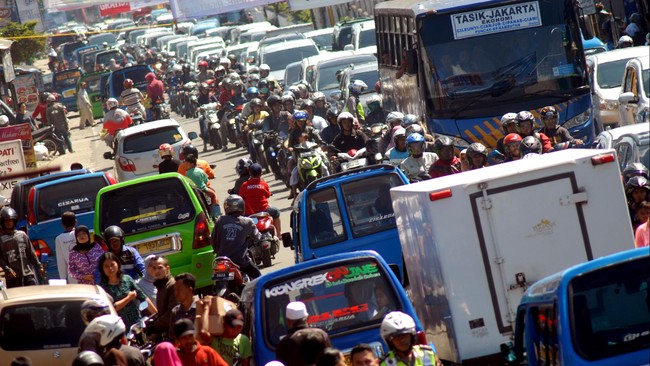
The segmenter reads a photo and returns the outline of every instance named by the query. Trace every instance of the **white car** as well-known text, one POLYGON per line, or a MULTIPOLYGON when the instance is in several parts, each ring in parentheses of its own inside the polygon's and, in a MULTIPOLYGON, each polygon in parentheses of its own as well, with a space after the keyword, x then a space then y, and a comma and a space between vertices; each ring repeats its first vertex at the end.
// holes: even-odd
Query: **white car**
POLYGON ((602 132, 595 138, 593 147, 599 149, 607 149, 614 148, 616 151, 619 165, 621 172, 629 163, 640 162, 646 166, 650 166, 650 123, 644 123, 634 124, 607 130, 602 132))
POLYGON ((345 46, 343 50, 350 50, 355 51, 356 54, 377 54, 377 45, 374 20, 370 20, 363 22, 357 23, 352 26, 352 36, 351 43, 345 46))
POLYGON ((649 54, 648 46, 619 49, 587 56, 587 60, 589 67, 590 77, 592 84, 592 96, 594 108, 594 117, 599 125, 602 125, 603 129, 616 127, 623 125, 619 120, 619 105, 618 98, 621 88, 621 82, 625 69, 626 63, 631 59, 649 54))
MULTIPOLYGON (((183 146, 191 144, 191 140, 195 139, 199 136, 194 132, 186 134, 178 122, 172 119, 164 119, 145 123, 119 131, 116 135, 116 151, 113 157, 115 161, 114 168, 116 178, 120 183, 137 178, 158 174, 158 164, 161 160, 158 154, 158 147, 164 143, 169 143, 174 148, 174 157, 179 157, 183 146)), ((110 154, 105 154, 105 158, 110 158, 110 154)))
POLYGON ((624 125, 647 122, 650 122, 650 47, 645 46, 645 56, 632 59, 627 62, 618 100, 619 102, 619 109, 620 125, 624 125))
POLYGON ((274 44, 270 44, 260 47, 259 52, 259 64, 267 64, 270 68, 270 76, 276 80, 282 80, 284 76, 284 71, 287 65, 311 56, 318 55, 319 51, 316 45, 311 39, 298 39, 285 42, 279 42, 274 44))

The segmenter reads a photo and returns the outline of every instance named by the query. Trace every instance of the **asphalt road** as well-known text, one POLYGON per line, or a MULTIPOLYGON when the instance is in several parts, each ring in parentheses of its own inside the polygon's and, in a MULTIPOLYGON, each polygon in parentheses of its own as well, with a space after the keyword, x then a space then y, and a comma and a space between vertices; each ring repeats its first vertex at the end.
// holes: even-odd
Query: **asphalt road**
MULTIPOLYGON (((39 167, 50 167, 59 166, 61 170, 69 170, 72 162, 80 162, 84 167, 99 171, 105 171, 114 172, 114 161, 103 159, 103 153, 110 150, 99 137, 102 127, 100 120, 96 120, 97 124, 92 127, 88 127, 82 130, 79 129, 79 119, 77 113, 71 112, 68 116, 71 129, 71 137, 74 153, 67 153, 61 156, 55 155, 52 160, 39 162, 39 167)), ((237 176, 235 169, 236 164, 239 159, 248 155, 243 149, 234 150, 230 144, 231 150, 224 152, 212 150, 202 153, 203 141, 199 138, 193 142, 199 151, 199 158, 206 160, 211 164, 216 164, 215 173, 216 177, 211 182, 211 186, 216 190, 219 200, 223 201, 228 195, 227 190, 233 187, 237 176)), ((269 201, 270 204, 281 210, 282 230, 285 232, 290 231, 290 205, 291 201, 287 199, 289 193, 283 182, 275 181, 272 174, 267 174, 262 177, 267 181, 273 194, 269 201)), ((294 255, 291 248, 285 248, 281 246, 280 251, 276 256, 271 267, 262 269, 262 274, 275 270, 294 264, 294 255)), ((194 131, 199 133, 198 119, 187 119, 172 113, 172 118, 178 121, 187 133, 194 131)))

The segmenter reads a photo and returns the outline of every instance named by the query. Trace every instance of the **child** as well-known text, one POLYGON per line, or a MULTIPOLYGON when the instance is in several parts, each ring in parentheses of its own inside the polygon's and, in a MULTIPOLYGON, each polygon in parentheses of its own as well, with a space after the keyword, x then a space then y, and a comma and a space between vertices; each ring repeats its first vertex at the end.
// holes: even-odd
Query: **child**
POLYGON ((637 219, 646 219, 636 228, 635 235, 635 247, 637 248, 650 246, 650 202, 646 201, 642 201, 638 206, 637 211, 637 219))
POLYGON ((197 167, 197 159, 195 155, 191 154, 185 158, 185 162, 188 164, 189 168, 186 172, 186 176, 192 180, 200 190, 201 190, 210 198, 212 209, 212 214, 214 218, 220 216, 220 208, 218 204, 216 193, 212 190, 207 188, 208 177, 206 173, 201 169, 197 167))
POLYGON ((90 233, 87 227, 83 225, 78 225, 74 231, 77 244, 73 246, 70 252, 68 273, 70 278, 74 279, 80 284, 98 284, 99 280, 97 264, 99 259, 104 252, 100 245, 95 242, 90 240, 90 233))
POLYGON ((56 260, 60 279, 67 279, 69 284, 73 284, 77 283, 75 279, 68 276, 69 257, 71 248, 76 244, 76 240, 74 230, 75 226, 77 223, 75 212, 66 211, 61 216, 61 224, 64 228, 64 232, 55 238, 56 260))
POLYGON ((280 211, 276 208, 268 204, 268 199, 272 194, 267 183, 261 178, 262 174, 262 166, 254 162, 249 169, 250 177, 247 181, 243 183, 238 194, 244 199, 245 205, 245 215, 251 215, 260 212, 268 212, 273 219, 276 237, 281 232, 280 211))

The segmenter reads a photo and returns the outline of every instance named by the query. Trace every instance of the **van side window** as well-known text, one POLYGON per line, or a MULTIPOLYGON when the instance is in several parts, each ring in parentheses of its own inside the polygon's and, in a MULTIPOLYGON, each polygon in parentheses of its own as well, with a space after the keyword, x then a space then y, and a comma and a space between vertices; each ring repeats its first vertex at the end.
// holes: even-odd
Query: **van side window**
POLYGON ((560 353, 560 347, 558 339, 558 321, 557 312, 555 304, 544 304, 546 305, 530 306, 530 319, 533 323, 531 338, 533 349, 529 349, 528 352, 533 352, 530 358, 536 360, 535 364, 542 366, 552 366, 557 365, 560 353))
POLYGON ((346 239, 339 206, 334 188, 327 188, 309 195, 307 210, 307 223, 309 234, 309 243, 312 248, 316 248, 340 242, 346 239))

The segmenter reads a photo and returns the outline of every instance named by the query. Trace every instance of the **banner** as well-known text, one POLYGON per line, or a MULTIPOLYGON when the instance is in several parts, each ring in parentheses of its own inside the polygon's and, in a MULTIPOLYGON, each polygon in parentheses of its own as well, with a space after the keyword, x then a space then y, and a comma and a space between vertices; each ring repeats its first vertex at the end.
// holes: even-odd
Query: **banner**
POLYGON ((19 182, 25 179, 24 177, 4 180, 3 177, 11 174, 24 173, 26 169, 25 158, 22 147, 21 140, 16 139, 9 141, 0 142, 0 196, 7 198, 10 198, 14 186, 19 182))
POLYGON ((129 12, 131 10, 130 3, 126 2, 121 3, 101 4, 100 3, 99 8, 101 16, 105 16, 129 12))
POLYGON ((171 9, 175 19, 179 21, 197 18, 202 18, 213 15, 241 10, 283 1, 284 0, 198 0, 194 1, 184 0, 170 0, 171 9))
POLYGON ((163 4, 165 5, 169 5, 169 0, 138 0, 134 1, 131 1, 130 4, 132 10, 163 4))
POLYGON ((0 142, 10 141, 18 139, 22 141, 22 151, 24 158, 20 160, 24 161, 25 167, 29 169, 36 169, 37 167, 35 151, 34 152, 31 130, 31 126, 27 123, 16 125, 0 128, 0 142))
POLYGON ((18 11, 19 19, 21 24, 25 23, 29 21, 35 21, 36 25, 35 30, 39 32, 44 32, 43 24, 39 7, 38 1, 32 0, 16 0, 16 4, 18 11))
POLYGON ((19 103, 23 102, 26 103, 28 113, 31 114, 35 109, 38 103, 39 97, 37 84, 36 79, 36 75, 32 73, 22 74, 17 75, 13 82, 18 98, 19 103))
POLYGON ((291 11, 294 11, 310 9, 343 4, 351 2, 353 0, 330 0, 326 1, 318 0, 288 0, 289 7, 291 11))

